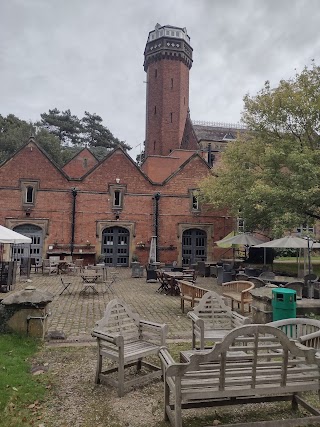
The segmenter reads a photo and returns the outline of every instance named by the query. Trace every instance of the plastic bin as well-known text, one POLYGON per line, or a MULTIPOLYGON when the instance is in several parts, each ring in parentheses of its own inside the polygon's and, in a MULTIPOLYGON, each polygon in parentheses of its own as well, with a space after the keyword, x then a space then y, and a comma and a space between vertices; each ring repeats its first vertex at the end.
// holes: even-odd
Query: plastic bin
POLYGON ((296 318, 296 291, 292 289, 280 288, 272 289, 272 305, 273 321, 291 318, 296 318))

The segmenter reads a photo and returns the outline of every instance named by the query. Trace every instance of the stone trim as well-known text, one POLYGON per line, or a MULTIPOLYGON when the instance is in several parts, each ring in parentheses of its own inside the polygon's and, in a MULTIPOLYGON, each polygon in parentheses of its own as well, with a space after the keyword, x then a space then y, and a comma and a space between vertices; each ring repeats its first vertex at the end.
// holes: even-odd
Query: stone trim
POLYGON ((211 223, 180 223, 178 225, 177 236, 178 240, 177 245, 178 265, 182 265, 182 240, 183 232, 189 229, 194 229, 196 228, 205 231, 207 236, 207 260, 210 261, 212 256, 213 245, 214 225, 211 223))
POLYGON ((44 238, 49 235, 49 219, 37 219, 33 218, 21 219, 6 218, 5 221, 5 226, 8 228, 12 229, 17 226, 21 225, 28 224, 34 225, 39 227, 43 230, 44 238))
POLYGON ((136 248, 135 242, 136 232, 135 233, 136 228, 136 224, 133 222, 117 220, 102 220, 100 221, 96 221, 96 236, 98 239, 99 246, 100 247, 96 246, 96 250, 97 254, 101 254, 102 238, 102 232, 105 228, 118 227, 122 227, 128 230, 130 238, 129 249, 129 260, 131 260, 134 252, 136 248))

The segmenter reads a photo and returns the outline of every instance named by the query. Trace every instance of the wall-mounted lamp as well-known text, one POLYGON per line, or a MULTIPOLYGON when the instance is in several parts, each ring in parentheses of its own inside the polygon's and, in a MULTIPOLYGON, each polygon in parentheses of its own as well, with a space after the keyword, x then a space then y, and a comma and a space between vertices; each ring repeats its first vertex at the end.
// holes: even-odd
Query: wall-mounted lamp
POLYGON ((115 180, 118 185, 120 182, 120 178, 116 178, 115 180))

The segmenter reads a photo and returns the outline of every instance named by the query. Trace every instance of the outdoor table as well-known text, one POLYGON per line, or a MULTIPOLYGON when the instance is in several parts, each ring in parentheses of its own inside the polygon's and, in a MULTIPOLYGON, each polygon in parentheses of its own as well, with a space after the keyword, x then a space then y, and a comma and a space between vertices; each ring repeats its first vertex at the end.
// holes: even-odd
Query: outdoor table
POLYGON ((67 274, 69 271, 69 262, 62 260, 57 262, 57 274, 67 274))
POLYGON ((99 274, 96 274, 92 272, 86 272, 86 273, 81 275, 81 276, 83 280, 84 288, 79 293, 83 295, 86 294, 89 289, 91 289, 92 290, 94 294, 98 294, 98 292, 95 287, 95 285, 100 276, 99 274))

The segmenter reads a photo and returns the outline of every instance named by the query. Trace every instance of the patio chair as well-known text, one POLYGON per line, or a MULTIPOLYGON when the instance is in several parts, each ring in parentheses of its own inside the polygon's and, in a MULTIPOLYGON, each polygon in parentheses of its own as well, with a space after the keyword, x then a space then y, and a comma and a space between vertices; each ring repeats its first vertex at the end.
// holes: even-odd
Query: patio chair
POLYGON ((116 272, 109 272, 108 276, 110 276, 103 281, 105 288, 103 293, 106 293, 111 292, 113 295, 115 292, 115 288, 114 290, 113 286, 116 282, 118 278, 118 273, 116 272))
POLYGON ((34 273, 38 273, 41 268, 42 270, 42 261, 37 261, 36 258, 31 258, 30 263, 30 270, 32 273, 32 269, 34 273))
POLYGON ((170 289, 170 287, 168 281, 163 272, 164 271, 158 270, 156 270, 157 274, 157 280, 159 281, 160 285, 156 291, 157 293, 161 293, 163 292, 167 293, 170 289))
POLYGON ((167 324, 160 324, 141 319, 138 314, 133 313, 128 305, 118 299, 112 299, 107 306, 103 318, 97 322, 95 327, 92 332, 92 336, 97 337, 98 353, 97 366, 95 380, 98 385, 101 382, 112 385, 117 387, 119 397, 123 396, 126 388, 145 384, 153 379, 161 377, 162 373, 161 368, 143 360, 146 356, 157 355, 161 347, 165 345, 167 330, 167 324), (125 380, 125 368, 135 365, 137 368, 137 372, 141 370, 142 365, 149 369, 150 373, 143 375, 138 375, 131 379, 125 380), (109 367, 103 371, 103 358, 109 359, 115 363, 117 367, 109 367), (111 374, 117 372, 117 376, 115 379, 111 374))
POLYGON ((182 271, 183 275, 183 280, 189 281, 193 283, 196 281, 196 271, 193 269, 186 269, 182 271))
POLYGON ((254 283, 255 287, 256 288, 260 288, 266 286, 268 283, 260 278, 258 277, 250 277, 250 275, 247 279, 247 281, 249 281, 253 283, 254 283))
POLYGON ((304 286, 304 283, 300 281, 296 281, 292 282, 289 282, 285 284, 281 285, 281 287, 286 288, 292 289, 296 291, 296 299, 302 299, 303 290, 304 286))
POLYGON ((60 276, 61 283, 63 287, 62 291, 58 294, 60 295, 67 290, 68 290, 69 294, 71 294, 71 292, 69 288, 69 286, 73 283, 71 282, 66 281, 60 276))
POLYGON ((215 343, 219 342, 233 329, 240 326, 251 323, 250 319, 230 309, 225 303, 222 296, 212 291, 207 291, 200 300, 198 305, 193 310, 188 312, 188 316, 192 321, 192 348, 195 349, 198 341, 200 345, 200 349, 204 349, 206 341, 210 341, 215 343))
POLYGON ((261 273, 258 277, 263 280, 267 280, 266 281, 275 279, 276 276, 274 272, 269 271, 265 271, 261 273))
POLYGON ((314 298, 314 284, 318 281, 318 277, 315 273, 311 273, 304 276, 304 280, 303 297, 308 298, 314 298))
POLYGON ((48 275, 55 274, 57 274, 57 263, 52 262, 50 259, 44 259, 42 263, 42 273, 44 274, 48 273, 48 275))

